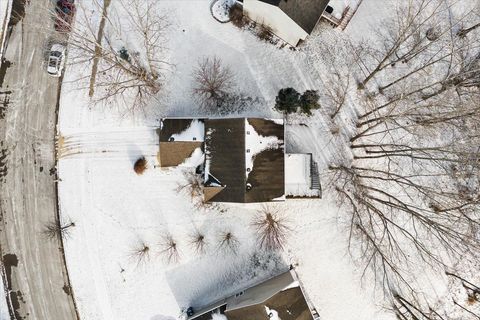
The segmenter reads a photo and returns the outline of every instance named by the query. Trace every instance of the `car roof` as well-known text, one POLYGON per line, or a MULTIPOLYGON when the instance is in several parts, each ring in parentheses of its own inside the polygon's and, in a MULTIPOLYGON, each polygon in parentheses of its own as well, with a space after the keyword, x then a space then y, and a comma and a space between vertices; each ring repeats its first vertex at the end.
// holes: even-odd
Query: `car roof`
POLYGON ((61 52, 65 50, 65 46, 60 44, 53 44, 51 48, 51 51, 59 51, 61 52))

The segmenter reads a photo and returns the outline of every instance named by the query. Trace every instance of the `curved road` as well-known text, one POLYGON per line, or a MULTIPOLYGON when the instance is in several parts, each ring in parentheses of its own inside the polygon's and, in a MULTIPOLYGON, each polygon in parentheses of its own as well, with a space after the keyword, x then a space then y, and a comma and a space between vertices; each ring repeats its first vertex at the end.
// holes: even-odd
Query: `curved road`
MULTIPOLYGON (((27 0, 24 17, 14 25, 8 44, 3 65, 0 69, 0 201, 0 248, 3 264, 2 274, 9 290, 10 315, 12 319, 57 320, 70 320, 78 319, 68 283, 68 277, 62 252, 62 244, 58 239, 48 240, 42 232, 47 222, 57 221, 57 204, 54 165, 55 167, 55 129, 59 84, 59 79, 48 76, 45 70, 45 53, 54 32, 52 20, 41 7, 53 6, 53 0, 27 0)), ((17 4, 24 0, 16 0, 17 4)))

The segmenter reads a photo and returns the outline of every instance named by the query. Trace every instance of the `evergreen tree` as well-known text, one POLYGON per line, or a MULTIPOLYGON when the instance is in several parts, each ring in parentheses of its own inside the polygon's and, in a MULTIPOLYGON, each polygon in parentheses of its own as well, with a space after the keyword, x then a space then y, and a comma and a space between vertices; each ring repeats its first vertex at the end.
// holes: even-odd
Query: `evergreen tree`
POLYGON ((275 100, 276 101, 275 108, 276 110, 287 114, 296 112, 299 106, 300 100, 300 95, 295 89, 291 88, 284 88, 279 90, 279 92, 275 100))
POLYGON ((311 110, 318 109, 320 106, 319 101, 318 103, 319 97, 318 92, 315 90, 307 90, 301 95, 300 100, 300 104, 301 112, 310 115, 312 114, 311 110))

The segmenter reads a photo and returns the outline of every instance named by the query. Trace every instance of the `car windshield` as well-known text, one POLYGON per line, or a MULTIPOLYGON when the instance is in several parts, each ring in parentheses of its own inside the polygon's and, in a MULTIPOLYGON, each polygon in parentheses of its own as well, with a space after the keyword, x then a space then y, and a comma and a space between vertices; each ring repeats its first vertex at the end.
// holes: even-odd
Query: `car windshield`
POLYGON ((60 57, 61 55, 62 54, 58 51, 52 51, 51 54, 51 56, 56 57, 60 57))
POLYGON ((57 65, 58 59, 54 57, 51 57, 49 61, 49 66, 52 67, 56 67, 57 65))

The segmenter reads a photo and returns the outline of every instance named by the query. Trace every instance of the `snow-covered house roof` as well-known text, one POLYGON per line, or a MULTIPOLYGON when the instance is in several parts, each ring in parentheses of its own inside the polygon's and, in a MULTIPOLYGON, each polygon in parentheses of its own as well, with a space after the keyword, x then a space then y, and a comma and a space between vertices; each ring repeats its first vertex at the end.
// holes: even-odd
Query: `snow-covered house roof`
POLYGON ((286 197, 294 198, 299 197, 321 197, 321 188, 318 173, 315 169, 315 164, 310 153, 306 154, 297 153, 295 154, 287 153, 285 156, 285 191, 286 197))
POLYGON ((264 320, 278 319, 287 320, 313 320, 313 317, 300 285, 293 271, 288 271, 273 278, 238 293, 233 296, 220 301, 194 313, 188 320, 208 320, 212 319, 212 314, 221 313, 225 315, 228 320, 243 320, 247 319, 264 320))
POLYGON ((233 119, 205 119, 205 192, 209 193, 206 201, 217 202, 263 202, 279 200, 283 200, 285 187, 284 168, 284 129, 283 120, 279 120, 252 118, 237 118, 233 119), (215 188, 212 194, 210 188, 215 188))
POLYGON ((330 0, 258 0, 279 8, 296 23, 304 30, 308 33, 311 33, 322 15, 330 0))

